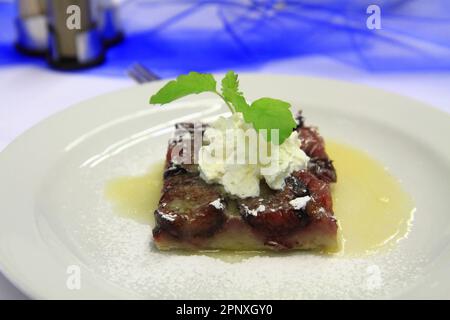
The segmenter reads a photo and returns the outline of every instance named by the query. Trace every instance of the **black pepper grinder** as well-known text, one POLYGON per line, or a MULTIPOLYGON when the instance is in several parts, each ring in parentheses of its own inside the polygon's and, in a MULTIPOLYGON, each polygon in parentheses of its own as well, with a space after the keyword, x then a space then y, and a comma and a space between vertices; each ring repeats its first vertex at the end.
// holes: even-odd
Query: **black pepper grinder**
POLYGON ((49 39, 49 46, 48 61, 50 65, 56 68, 69 70, 86 68, 100 64, 105 60, 105 50, 103 45, 101 36, 97 28, 96 20, 97 6, 97 1, 89 0, 47 0, 48 11, 47 14, 48 19, 49 39))
POLYGON ((23 53, 30 55, 45 55, 48 47, 48 35, 46 9, 46 0, 16 0, 17 11, 18 15, 15 22, 17 33, 16 48, 23 53))

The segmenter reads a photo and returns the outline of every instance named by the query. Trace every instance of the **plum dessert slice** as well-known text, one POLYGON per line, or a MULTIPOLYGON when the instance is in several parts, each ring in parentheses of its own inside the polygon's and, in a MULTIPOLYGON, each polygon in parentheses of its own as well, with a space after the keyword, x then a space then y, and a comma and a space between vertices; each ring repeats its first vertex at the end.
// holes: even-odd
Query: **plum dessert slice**
POLYGON ((222 185, 214 183, 208 183, 201 177, 199 167, 193 159, 199 154, 194 142, 194 135, 204 135, 206 125, 195 126, 191 123, 181 123, 176 125, 175 137, 170 141, 167 153, 162 193, 158 208, 154 213, 156 224, 153 230, 154 241, 157 247, 162 250, 178 249, 201 250, 266 250, 332 249, 337 247, 337 222, 333 215, 330 184, 336 182, 336 172, 325 150, 324 141, 316 128, 305 126, 303 117, 299 114, 295 131, 300 139, 303 152, 309 157, 308 165, 304 169, 293 172, 285 179, 283 188, 278 190, 271 189, 264 180, 260 181, 259 196, 241 198, 227 193, 222 185), (191 150, 189 164, 185 164, 174 156, 174 148, 184 151, 191 150))

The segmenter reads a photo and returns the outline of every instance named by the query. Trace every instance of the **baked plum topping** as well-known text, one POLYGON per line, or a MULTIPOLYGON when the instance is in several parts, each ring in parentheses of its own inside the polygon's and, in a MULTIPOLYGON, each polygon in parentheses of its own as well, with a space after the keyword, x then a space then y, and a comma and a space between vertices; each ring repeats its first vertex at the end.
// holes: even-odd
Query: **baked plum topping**
POLYGON ((157 233, 163 230, 175 237, 185 239, 196 237, 209 237, 219 230, 226 220, 225 212, 226 204, 217 187, 206 184, 198 175, 186 174, 167 177, 163 188, 163 193, 158 208, 155 212, 155 218, 160 230, 156 230, 157 233))
POLYGON ((304 127, 304 116, 303 118, 302 113, 300 110, 297 114, 297 115, 295 119, 297 123, 297 126, 295 130, 299 130, 300 128, 304 127))
POLYGON ((163 177, 165 179, 171 176, 180 175, 188 172, 187 171, 184 167, 183 167, 180 165, 172 163, 170 163, 169 167, 165 169, 163 177))
POLYGON ((301 197, 308 196, 309 192, 306 186, 301 180, 294 176, 290 176, 286 178, 286 188, 290 189, 295 196, 296 197, 301 197))
POLYGON ((308 195, 308 191, 303 183, 296 177, 291 176, 286 179, 286 185, 284 189, 278 191, 269 189, 264 183, 261 187, 261 197, 256 197, 238 200, 239 210, 242 218, 258 232, 270 236, 274 236, 287 235, 301 227, 307 223, 307 216, 303 209, 299 210, 292 205, 290 201, 300 197, 304 197, 308 195))
POLYGON ((311 158, 308 164, 308 170, 320 179, 329 183, 336 182, 337 180, 336 171, 333 164, 331 160, 327 159, 321 159, 311 158))
POLYGON ((165 175, 169 175, 180 174, 183 170, 188 173, 198 173, 198 166, 196 163, 195 155, 198 154, 198 151, 201 146, 194 143, 194 138, 195 136, 194 131, 189 132, 185 130, 181 131, 177 130, 175 136, 170 142, 168 148, 166 155, 166 164, 165 175))
POLYGON ((316 128, 310 127, 303 127, 299 129, 299 134, 301 142, 301 149, 311 158, 327 159, 328 157, 325 151, 325 147, 323 138, 319 134, 316 128))
POLYGON ((305 211, 309 218, 319 219, 322 217, 327 217, 332 216, 332 198, 331 194, 330 185, 326 182, 318 178, 310 172, 302 170, 303 171, 298 171, 293 174, 295 176, 301 181, 305 184, 309 192, 311 199, 306 206, 305 211))
POLYGON ((310 158, 308 166, 308 170, 319 178, 329 183, 337 181, 336 171, 331 160, 329 159, 328 155, 325 150, 325 144, 323 138, 319 134, 316 128, 310 127, 306 127, 303 125, 297 128, 301 142, 301 148, 310 158))

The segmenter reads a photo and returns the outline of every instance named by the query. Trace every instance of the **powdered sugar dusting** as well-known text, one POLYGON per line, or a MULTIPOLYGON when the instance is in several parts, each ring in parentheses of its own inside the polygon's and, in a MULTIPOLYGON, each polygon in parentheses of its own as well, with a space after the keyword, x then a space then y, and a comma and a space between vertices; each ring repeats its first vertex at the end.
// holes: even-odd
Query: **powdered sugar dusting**
POLYGON ((147 298, 176 299, 180 298, 207 299, 211 298, 224 299, 240 298, 245 299, 294 299, 335 298, 341 299, 382 297, 389 294, 395 289, 401 288, 416 274, 414 267, 403 263, 404 259, 399 255, 353 258, 336 257, 302 252, 291 254, 253 256, 236 263, 230 263, 218 258, 204 255, 188 255, 178 252, 160 252, 152 245, 150 228, 119 217, 111 217, 107 220, 101 219, 98 224, 89 226, 87 231, 92 235, 87 239, 90 247, 95 243, 97 249, 94 255, 99 271, 112 281, 136 292, 147 298), (402 272, 398 271, 401 266, 402 272))
POLYGON ((159 210, 159 216, 164 219, 171 222, 175 221, 175 220, 177 216, 175 214, 167 213, 161 213, 159 210))
POLYGON ((222 203, 221 199, 217 198, 219 199, 217 199, 210 203, 210 205, 219 210, 224 210, 225 208, 224 204, 222 203))
POLYGON ((307 196, 303 197, 299 197, 292 200, 288 203, 296 210, 302 210, 307 204, 311 199, 311 197, 310 196, 307 196))
MULTIPOLYGON (((62 174, 58 174, 58 180, 44 191, 52 196, 52 206, 44 209, 65 219, 67 237, 83 262, 100 277, 144 298, 173 299, 250 299, 377 298, 389 297, 414 284, 416 279, 422 274, 420 267, 423 263, 415 250, 405 249, 401 243, 391 252, 362 257, 350 257, 335 255, 323 255, 310 252, 298 252, 286 254, 267 254, 257 255, 229 254, 222 259, 204 254, 191 255, 180 252, 160 252, 153 246, 151 226, 118 216, 103 194, 106 181, 119 176, 129 176, 143 174, 151 161, 148 157, 148 147, 140 152, 119 156, 109 163, 86 171, 77 171, 78 162, 73 164, 62 174), (232 263, 228 262, 231 256, 232 263)), ((266 209, 259 206, 254 213, 266 209)))
POLYGON ((250 209, 245 205, 243 205, 244 208, 247 215, 257 216, 258 214, 259 213, 265 211, 266 209, 265 205, 260 204, 256 209, 250 209))

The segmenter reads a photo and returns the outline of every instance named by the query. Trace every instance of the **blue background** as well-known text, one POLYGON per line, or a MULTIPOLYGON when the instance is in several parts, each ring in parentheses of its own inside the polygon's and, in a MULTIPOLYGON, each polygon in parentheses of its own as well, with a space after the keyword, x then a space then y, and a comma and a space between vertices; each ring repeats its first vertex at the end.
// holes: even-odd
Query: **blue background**
MULTIPOLYGON (((140 62, 163 77, 170 77, 193 70, 200 71, 213 71, 236 68, 252 70, 267 62, 292 57, 319 55, 328 57, 371 72, 381 72, 439 70, 448 71, 450 67, 450 0, 410 0, 372 1, 352 0, 341 1, 319 0, 267 0, 263 1, 237 0, 175 0, 137 1, 122 1, 120 8, 126 38, 124 42, 108 50, 106 63, 99 67, 81 72, 112 76, 125 76, 126 69, 135 62, 140 62), (365 26, 368 15, 365 10, 372 3, 381 7, 382 30, 370 30, 365 26)), ((17 53, 13 47, 15 32, 14 28, 15 8, 13 2, 4 1, 0 3, 0 67, 21 64, 32 64, 48 68, 42 59, 27 57, 17 53)))

